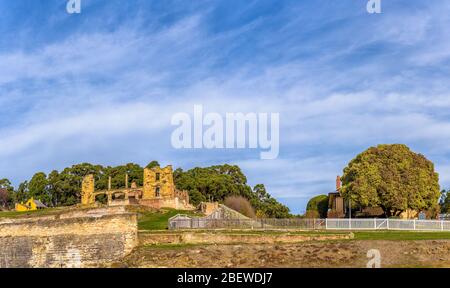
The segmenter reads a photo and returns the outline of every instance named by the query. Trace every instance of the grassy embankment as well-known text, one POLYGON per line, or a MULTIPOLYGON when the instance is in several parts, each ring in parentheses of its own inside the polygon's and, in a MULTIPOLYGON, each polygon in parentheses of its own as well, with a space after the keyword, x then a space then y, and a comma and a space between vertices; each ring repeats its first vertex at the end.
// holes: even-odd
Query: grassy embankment
POLYGON ((68 208, 46 208, 48 209, 44 209, 32 211, 26 211, 22 212, 12 211, 0 211, 0 218, 15 218, 19 217, 38 216, 49 215, 56 214, 68 208))
POLYGON ((157 211, 138 211, 138 230, 164 230, 168 228, 168 222, 170 218, 178 214, 183 214, 196 217, 203 216, 197 212, 197 213, 193 211, 189 211, 179 210, 165 208, 157 211))

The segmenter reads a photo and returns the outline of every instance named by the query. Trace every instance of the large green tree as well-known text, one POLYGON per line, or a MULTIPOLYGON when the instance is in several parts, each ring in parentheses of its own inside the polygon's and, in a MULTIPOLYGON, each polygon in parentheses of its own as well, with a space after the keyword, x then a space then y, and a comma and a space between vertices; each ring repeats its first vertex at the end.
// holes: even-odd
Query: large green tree
POLYGON ((48 182, 46 174, 42 172, 37 172, 39 173, 34 174, 28 185, 28 192, 29 196, 35 198, 33 199, 38 199, 47 205, 51 203, 52 199, 52 194, 50 194, 47 188, 48 182))
POLYGON ((388 216, 392 215, 396 215, 408 209, 421 210, 436 209, 440 195, 439 180, 438 174, 434 170, 434 164, 422 155, 412 152, 406 145, 400 144, 393 144, 391 145, 380 145, 370 148, 358 155, 348 165, 344 170, 342 178, 342 184, 341 193, 346 200, 350 200, 357 205, 364 207, 370 207, 381 206, 388 216))
POLYGON ((325 218, 327 217, 328 205, 329 197, 326 195, 319 195, 310 199, 308 203, 307 204, 306 211, 315 211, 318 213, 319 217, 325 218))
POLYGON ((15 192, 15 201, 19 203, 24 202, 29 199, 28 186, 28 181, 23 181, 25 182, 20 183, 17 190, 15 192))
POLYGON ((12 206, 14 202, 14 192, 13 194, 14 189, 11 183, 8 179, 0 179, 0 208, 6 209, 12 207, 12 206))

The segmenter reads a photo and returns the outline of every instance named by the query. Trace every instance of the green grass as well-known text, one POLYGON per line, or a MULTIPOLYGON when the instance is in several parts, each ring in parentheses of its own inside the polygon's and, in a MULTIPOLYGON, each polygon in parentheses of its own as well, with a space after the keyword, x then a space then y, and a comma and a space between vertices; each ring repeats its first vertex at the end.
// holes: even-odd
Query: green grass
POLYGON ((163 230, 168 228, 168 219, 178 214, 182 214, 194 216, 201 216, 201 215, 192 211, 177 210, 173 209, 164 208, 157 212, 139 212, 138 225, 138 230, 163 230))
MULTIPOLYGON (((291 234, 292 235, 304 235, 309 236, 332 235, 347 234, 351 232, 354 234, 354 239, 348 239, 326 240, 327 241, 341 241, 364 240, 440 240, 450 240, 450 232, 428 232, 408 231, 298 231, 294 231, 258 230, 185 230, 194 233, 202 233, 233 234, 243 234, 266 235, 291 234)), ((164 229, 167 227, 167 222, 159 222, 154 223, 145 223, 148 228, 149 225, 151 229, 143 229, 141 230, 164 229)), ((171 231, 157 231, 157 233, 175 233, 183 231, 181 230, 175 230, 171 231)), ((146 221, 153 221, 154 218, 146 218, 146 221)), ((153 231, 148 231, 153 233, 153 231)))
POLYGON ((450 232, 429 232, 407 231, 356 231, 353 232, 355 236, 354 240, 450 240, 450 232))
POLYGON ((203 243, 199 244, 185 243, 169 244, 163 243, 165 244, 149 244, 141 246, 142 247, 146 249, 167 249, 172 250, 190 248, 199 247, 203 247, 209 245, 213 245, 211 244, 207 244, 203 243))
POLYGON ((55 208, 46 208, 48 209, 44 209, 32 211, 26 211, 22 212, 12 211, 1 211, 0 214, 0 218, 12 218, 21 217, 32 216, 47 215, 54 214, 60 211, 61 211, 61 209, 55 208))

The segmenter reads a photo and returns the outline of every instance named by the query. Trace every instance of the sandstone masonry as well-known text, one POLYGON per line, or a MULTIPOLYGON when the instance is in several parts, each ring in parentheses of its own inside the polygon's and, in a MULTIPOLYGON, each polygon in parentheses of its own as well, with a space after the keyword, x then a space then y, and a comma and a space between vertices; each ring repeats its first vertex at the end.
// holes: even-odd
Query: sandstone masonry
POLYGON ((119 261, 133 250, 138 243, 137 224, 137 218, 135 214, 106 209, 93 209, 93 210, 39 217, 15 219, 0 219, 0 268, 15 267, 51 267, 74 268, 107 266, 119 261))

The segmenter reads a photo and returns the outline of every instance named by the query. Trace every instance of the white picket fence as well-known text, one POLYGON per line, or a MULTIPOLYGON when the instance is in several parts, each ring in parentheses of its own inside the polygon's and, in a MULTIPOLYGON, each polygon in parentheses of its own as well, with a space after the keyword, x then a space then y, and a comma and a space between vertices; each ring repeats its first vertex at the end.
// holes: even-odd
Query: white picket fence
POLYGON ((411 220, 389 219, 325 219, 325 229, 330 230, 398 230, 421 231, 450 231, 450 221, 444 220, 411 220))
POLYGON ((174 217, 169 220, 169 229, 258 229, 265 230, 288 229, 317 230, 394 230, 417 231, 450 231, 450 221, 446 220, 407 220, 378 218, 363 219, 359 218, 353 219, 303 219, 299 218, 281 219, 221 219, 193 218, 186 216, 182 218, 178 217, 174 217))

